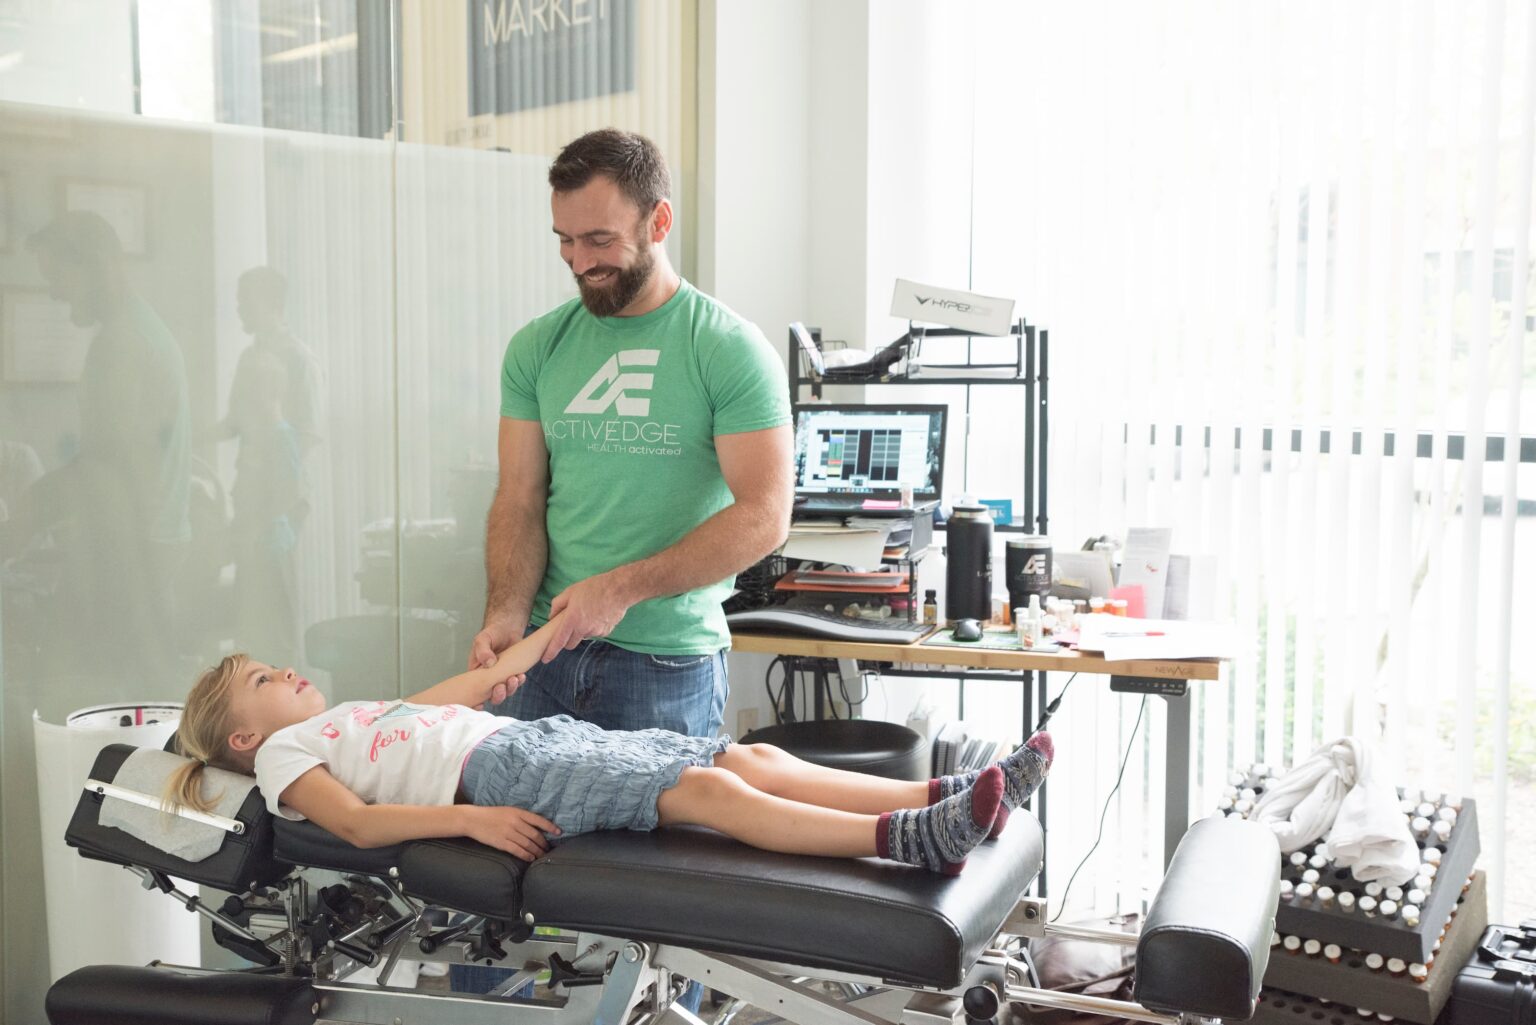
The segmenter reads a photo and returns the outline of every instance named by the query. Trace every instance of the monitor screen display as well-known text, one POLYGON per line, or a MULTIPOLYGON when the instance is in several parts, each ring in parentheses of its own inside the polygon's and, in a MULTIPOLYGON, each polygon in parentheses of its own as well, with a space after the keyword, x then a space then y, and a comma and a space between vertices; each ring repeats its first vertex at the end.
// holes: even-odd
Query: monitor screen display
POLYGON ((898 492, 904 485, 912 488, 915 496, 938 499, 942 486, 942 467, 945 406, 806 405, 795 408, 797 491, 802 494, 860 495, 898 492))

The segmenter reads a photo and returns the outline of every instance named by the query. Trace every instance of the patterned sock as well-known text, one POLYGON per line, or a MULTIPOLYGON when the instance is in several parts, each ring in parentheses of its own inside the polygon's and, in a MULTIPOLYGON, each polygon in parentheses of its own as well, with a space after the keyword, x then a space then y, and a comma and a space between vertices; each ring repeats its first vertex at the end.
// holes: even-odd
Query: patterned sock
POLYGON ((879 817, 876 835, 877 853, 882 857, 924 867, 946 875, 957 875, 964 866, 967 854, 986 838, 1001 804, 1005 782, 1000 768, 993 766, 979 772, 972 786, 923 809, 888 812, 879 817))
MULTIPOLYGON (((989 836, 995 839, 1006 825, 1009 813, 1029 799, 1048 774, 1054 758, 1054 745, 1049 732, 1041 731, 1031 736, 1022 746, 995 764, 1003 770, 1006 781, 1002 804, 989 836)), ((948 798, 972 785, 980 771, 973 771, 968 773, 944 776, 929 780, 929 803, 933 804, 948 798)))

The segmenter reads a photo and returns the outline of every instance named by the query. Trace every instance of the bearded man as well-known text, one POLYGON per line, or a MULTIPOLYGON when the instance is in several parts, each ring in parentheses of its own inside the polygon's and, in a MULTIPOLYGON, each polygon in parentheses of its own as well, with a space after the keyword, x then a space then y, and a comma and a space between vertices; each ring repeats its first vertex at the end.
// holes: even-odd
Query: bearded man
POLYGON ((528 720, 563 713, 612 729, 664 728, 696 736, 714 736, 723 720, 729 635, 721 607, 736 574, 778 547, 786 537, 792 506, 792 439, 785 367, 757 327, 679 277, 663 245, 674 224, 668 169, 655 143, 635 133, 606 129, 584 135, 564 147, 550 168, 553 226, 561 256, 575 276, 580 295, 519 329, 507 348, 502 370, 498 489, 489 514, 486 549, 488 592, 482 630, 473 641, 469 666, 490 665, 501 651, 562 610, 566 613, 540 664, 522 680, 508 680, 511 696, 494 711, 528 720))
MULTIPOLYGON (((549 170, 553 224, 561 256, 575 276, 580 296, 525 325, 509 342, 502 367, 498 489, 489 513, 486 544, 487 598, 483 624, 469 655, 470 668, 493 664, 497 654, 562 610, 566 613, 537 667, 505 682, 510 696, 492 709, 527 721, 562 713, 611 729, 664 728, 695 736, 715 736, 722 723, 728 687, 725 654, 730 638, 721 606, 737 573, 783 544, 793 504, 790 414, 785 367, 757 327, 679 277, 663 245, 674 224, 668 169, 655 143, 637 134, 607 128, 584 135, 563 148, 549 170)), ((454 989, 486 991, 506 975, 502 971, 455 966, 454 989)), ((696 1011, 701 989, 694 983, 681 1004, 696 1011)))

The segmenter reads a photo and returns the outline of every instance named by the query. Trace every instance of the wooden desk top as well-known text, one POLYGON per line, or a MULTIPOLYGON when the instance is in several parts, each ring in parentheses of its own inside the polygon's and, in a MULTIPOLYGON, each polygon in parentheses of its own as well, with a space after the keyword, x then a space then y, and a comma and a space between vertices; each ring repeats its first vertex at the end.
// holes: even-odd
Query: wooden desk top
POLYGON ((741 632, 732 634, 732 650, 737 652, 889 662, 904 666, 931 665, 1009 671, 1051 671, 1125 675, 1168 679, 1219 680, 1220 660, 1138 660, 1108 661, 1098 656, 1070 651, 1046 653, 933 645, 841 641, 808 636, 741 632))

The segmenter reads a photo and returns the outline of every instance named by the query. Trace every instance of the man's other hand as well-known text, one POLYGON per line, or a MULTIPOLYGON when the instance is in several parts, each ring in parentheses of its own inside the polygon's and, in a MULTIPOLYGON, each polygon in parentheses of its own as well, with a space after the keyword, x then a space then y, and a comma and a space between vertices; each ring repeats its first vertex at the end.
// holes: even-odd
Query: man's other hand
POLYGON ((551 637, 542 659, 544 663, 550 662, 563 651, 573 649, 586 638, 607 636, 615 629, 633 602, 627 598, 627 591, 616 574, 612 572, 598 575, 571 585, 553 599, 550 609, 551 620, 563 611, 567 613, 551 637))

